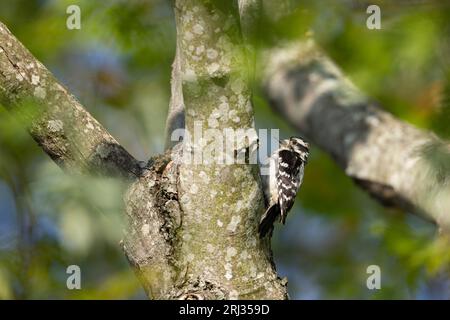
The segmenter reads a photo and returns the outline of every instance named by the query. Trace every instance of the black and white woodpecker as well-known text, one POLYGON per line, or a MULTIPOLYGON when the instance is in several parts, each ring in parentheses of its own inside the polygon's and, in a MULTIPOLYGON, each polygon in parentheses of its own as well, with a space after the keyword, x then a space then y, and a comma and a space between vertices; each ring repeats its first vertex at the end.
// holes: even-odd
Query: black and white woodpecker
POLYGON ((264 184, 264 192, 267 204, 267 209, 261 219, 259 227, 259 233, 261 238, 265 236, 269 231, 273 230, 273 223, 278 219, 284 224, 288 213, 293 205, 298 191, 303 180, 305 166, 307 162, 309 154, 309 144, 299 137, 292 137, 289 139, 281 140, 279 148, 271 154, 269 165, 269 175, 266 175, 263 180, 264 184))

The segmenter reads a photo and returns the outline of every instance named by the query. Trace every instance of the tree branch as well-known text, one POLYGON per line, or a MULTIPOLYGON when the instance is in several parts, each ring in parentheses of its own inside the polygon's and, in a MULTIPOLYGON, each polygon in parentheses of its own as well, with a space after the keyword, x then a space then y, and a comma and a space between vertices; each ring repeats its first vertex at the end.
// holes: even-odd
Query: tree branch
POLYGON ((179 44, 177 44, 176 53, 172 66, 171 83, 171 96, 167 118, 166 122, 165 143, 165 149, 168 149, 174 146, 178 141, 172 141, 172 135, 176 130, 185 128, 185 122, 184 105, 182 88, 181 65, 179 50, 179 44))
POLYGON ((263 7, 262 6, 262 0, 238 0, 239 14, 240 20, 240 24, 243 36, 247 44, 254 44, 258 36, 258 32, 259 32, 258 28, 261 17, 263 7))
POLYGON ((138 161, 131 156, 81 105, 54 77, 11 33, 4 24, 0 23, 0 102, 16 117, 25 123, 31 135, 49 156, 59 165, 70 172, 89 172, 97 174, 101 173, 128 177, 139 175, 141 169, 138 161))
POLYGON ((450 143, 439 139, 434 135, 401 121, 379 107, 362 93, 347 79, 333 62, 320 52, 312 40, 291 44, 268 53, 266 62, 267 68, 265 74, 265 92, 276 110, 290 123, 309 139, 331 155, 353 180, 385 205, 398 207, 435 221, 443 229, 448 230, 450 226, 450 178, 449 174, 450 152, 450 143))

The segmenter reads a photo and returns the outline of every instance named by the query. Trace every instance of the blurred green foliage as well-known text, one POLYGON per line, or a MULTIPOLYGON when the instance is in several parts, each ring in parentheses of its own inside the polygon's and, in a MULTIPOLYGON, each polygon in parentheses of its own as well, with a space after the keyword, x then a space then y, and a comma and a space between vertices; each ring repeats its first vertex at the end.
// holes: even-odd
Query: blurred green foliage
MULTIPOLYGON (((37 146, 20 124, 0 107, 0 298, 111 298, 144 298, 144 293, 118 246, 122 233, 122 195, 124 186, 108 179, 67 176, 37 146), (82 271, 82 291, 71 291, 66 288, 66 266, 78 264, 82 271)), ((162 151, 164 126, 170 91, 170 67, 175 51, 175 28, 169 0, 107 1, 67 0, 17 0, 0 3, 0 18, 29 50, 51 70, 80 100, 86 107, 129 151, 142 160, 162 151), (81 7, 82 30, 66 29, 66 9, 72 3, 81 7)), ((449 277, 442 278, 450 262, 447 240, 437 238, 434 226, 414 216, 382 207, 355 186, 326 154, 314 147, 294 212, 282 232, 276 228, 274 250, 280 274, 288 276, 291 298, 450 298, 449 277), (369 291, 366 287, 366 267, 374 263, 382 269, 382 290, 369 291)), ((275 46, 277 42, 300 38, 311 32, 323 48, 361 89, 398 117, 446 138, 450 138, 450 39, 449 35, 450 7, 446 1, 424 1, 419 5, 408 5, 406 1, 370 1, 381 6, 382 30, 368 30, 365 24, 367 3, 363 1, 285 0, 288 13, 276 21, 270 17, 264 17, 260 35, 262 46, 275 46)), ((261 128, 280 128, 283 137, 296 134, 270 108, 259 93, 254 98, 257 124, 261 128)), ((267 1, 277 8, 279 2, 267 1)))

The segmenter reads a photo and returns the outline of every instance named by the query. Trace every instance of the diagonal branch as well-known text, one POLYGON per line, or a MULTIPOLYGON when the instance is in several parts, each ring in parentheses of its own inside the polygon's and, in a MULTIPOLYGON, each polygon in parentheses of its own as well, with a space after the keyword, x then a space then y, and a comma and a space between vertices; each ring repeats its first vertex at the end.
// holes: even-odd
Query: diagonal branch
POLYGON ((141 169, 138 161, 131 156, 82 106, 54 77, 11 33, 4 24, 0 23, 0 103, 5 107, 17 118, 24 122, 31 135, 43 149, 57 164, 71 172, 82 172, 101 173, 128 177, 139 175, 141 169))
POLYGON ((437 223, 441 229, 450 229, 450 186, 449 181, 450 145, 448 141, 442 141, 431 133, 419 129, 400 120, 378 107, 375 103, 365 96, 347 79, 333 62, 320 52, 312 40, 305 42, 291 44, 286 47, 272 51, 267 57, 265 80, 265 92, 274 107, 286 120, 320 147, 331 155, 352 179, 384 205, 394 206, 423 216, 437 223))

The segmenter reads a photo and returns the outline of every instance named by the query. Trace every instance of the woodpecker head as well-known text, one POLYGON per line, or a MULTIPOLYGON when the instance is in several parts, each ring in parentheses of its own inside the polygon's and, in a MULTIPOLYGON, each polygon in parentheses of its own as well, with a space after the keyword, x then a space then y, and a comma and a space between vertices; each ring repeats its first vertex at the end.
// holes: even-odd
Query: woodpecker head
POLYGON ((299 137, 291 137, 291 138, 283 140, 280 141, 280 146, 291 150, 296 153, 301 160, 306 163, 308 159, 309 153, 309 144, 301 138, 299 137))

